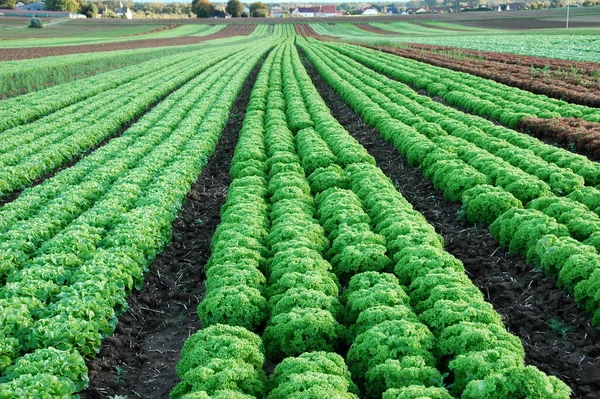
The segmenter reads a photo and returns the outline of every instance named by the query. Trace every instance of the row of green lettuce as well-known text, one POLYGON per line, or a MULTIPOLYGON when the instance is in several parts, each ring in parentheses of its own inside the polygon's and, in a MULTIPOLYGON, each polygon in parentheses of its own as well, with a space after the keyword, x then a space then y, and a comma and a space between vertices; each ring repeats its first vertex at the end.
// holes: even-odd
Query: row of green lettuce
POLYGON ((274 49, 257 78, 231 167, 232 181, 219 225, 211 243, 212 254, 207 266, 206 296, 197 309, 204 328, 186 341, 177 370, 182 382, 170 393, 173 399, 212 398, 357 398, 359 387, 368 398, 402 399, 417 398, 504 398, 514 395, 535 398, 568 398, 570 390, 560 381, 524 364, 524 351, 519 339, 506 331, 499 316, 467 277, 462 263, 443 250, 443 240, 429 223, 400 195, 369 154, 334 120, 307 74, 294 47, 289 42, 274 49), (268 380, 264 372, 265 357, 274 363, 283 359, 268 380), (347 357, 351 375, 337 352, 349 346, 347 357), (348 288, 340 295, 342 285, 348 288))
POLYGON ((520 254, 535 265, 541 267, 550 274, 558 274, 557 283, 568 290, 592 315, 593 325, 600 325, 600 303, 597 298, 600 291, 600 217, 600 191, 596 188, 583 185, 584 181, 592 183, 593 174, 585 172, 598 165, 588 161, 573 164, 573 169, 555 167, 577 156, 560 149, 540 144, 529 152, 509 143, 518 141, 518 133, 500 127, 506 141, 460 124, 466 119, 471 120, 477 117, 457 115, 457 111, 444 112, 442 107, 398 84, 361 66, 329 47, 311 42, 305 49, 321 74, 364 119, 369 124, 376 127, 384 138, 393 144, 409 163, 422 169, 425 177, 432 180, 436 189, 443 191, 446 198, 453 201, 462 201, 464 217, 471 223, 491 224, 491 234, 512 252, 520 254), (543 151, 549 160, 557 163, 545 163, 535 155, 543 151), (411 108, 419 110, 419 114, 408 112, 411 108), (425 122, 419 121, 429 116, 433 117, 425 122), (514 161, 508 163, 500 155, 514 161), (513 164, 521 164, 521 170, 513 164))
POLYGON ((270 45, 258 42, 260 47, 238 52, 209 67, 160 103, 121 136, 40 185, 26 190, 19 198, 0 208, 0 238, 1 278, 0 301, 2 309, 0 368, 2 372, 0 396, 6 398, 67 398, 86 387, 88 377, 85 362, 99 352, 102 339, 112 334, 119 314, 127 308, 126 295, 135 287, 140 287, 149 264, 171 238, 171 226, 191 185, 197 178, 215 148, 220 133, 225 125, 230 109, 250 71, 270 45))
MULTIPOLYGON (((198 61, 199 53, 188 53, 183 56, 176 55, 166 60, 145 64, 142 75, 129 71, 132 76, 120 84, 65 107, 61 104, 43 118, 19 125, 0 133, 3 139, 0 148, 0 196, 29 186, 38 179, 62 166, 106 139, 115 135, 125 125, 148 110, 151 105, 156 103, 194 77, 219 61, 227 57, 226 53, 216 50, 208 53, 198 61)), ((78 84, 70 84, 72 90, 61 89, 61 96, 68 96, 71 91, 78 91, 78 84)), ((21 102, 19 98, 5 100, 11 108, 18 107, 21 102)), ((54 104, 61 102, 58 98, 52 98, 54 104)), ((17 112, 27 113, 27 108, 17 112)), ((31 97, 38 97, 36 92, 31 97)), ((37 113, 34 109, 32 115, 37 113)))
POLYGON ((424 90, 431 96, 439 96, 447 103, 483 117, 489 118, 514 128, 522 118, 536 116, 542 118, 552 118, 563 117, 582 118, 586 120, 596 122, 600 122, 600 110, 536 94, 473 75, 444 68, 382 52, 372 50, 353 45, 336 44, 336 50, 362 63, 372 69, 401 82, 412 86, 420 90, 424 90))

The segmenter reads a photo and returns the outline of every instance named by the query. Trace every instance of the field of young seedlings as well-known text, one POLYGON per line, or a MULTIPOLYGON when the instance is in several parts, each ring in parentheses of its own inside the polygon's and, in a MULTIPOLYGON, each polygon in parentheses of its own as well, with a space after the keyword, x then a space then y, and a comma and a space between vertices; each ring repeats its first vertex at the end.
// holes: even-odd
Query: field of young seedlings
POLYGON ((426 23, 378 23, 180 26, 149 34, 166 38, 184 32, 225 33, 187 46, 129 50, 29 59, 0 62, 6 76, 20 77, 0 90, 0 398, 20 398, 330 399, 556 399, 600 397, 600 143, 600 64, 415 44, 377 46, 347 42, 353 31, 368 37, 393 37, 381 31, 412 29, 432 36, 436 30, 479 32, 467 24, 430 21, 426 23))

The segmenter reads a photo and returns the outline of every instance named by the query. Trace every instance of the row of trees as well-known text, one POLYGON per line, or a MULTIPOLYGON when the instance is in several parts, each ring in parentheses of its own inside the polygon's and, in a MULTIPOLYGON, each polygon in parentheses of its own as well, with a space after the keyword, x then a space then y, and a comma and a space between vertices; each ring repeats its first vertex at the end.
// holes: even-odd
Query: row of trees
POLYGON ((211 18, 215 16, 224 16, 225 13, 233 17, 267 17, 269 14, 269 8, 264 2, 256 2, 249 5, 249 13, 245 12, 245 6, 238 0, 229 0, 224 10, 219 10, 208 0, 193 0, 191 9, 193 13, 197 15, 200 18, 211 18))

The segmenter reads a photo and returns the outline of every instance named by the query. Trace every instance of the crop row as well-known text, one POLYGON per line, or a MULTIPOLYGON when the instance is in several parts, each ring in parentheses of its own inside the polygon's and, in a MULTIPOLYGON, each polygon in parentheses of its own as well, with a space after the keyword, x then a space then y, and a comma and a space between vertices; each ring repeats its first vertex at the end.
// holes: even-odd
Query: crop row
POLYGON ((0 396, 10 398, 37 397, 63 397, 82 389, 88 380, 84 360, 95 355, 103 338, 111 334, 117 321, 117 315, 127 307, 126 295, 134 287, 139 287, 148 264, 171 238, 171 226, 191 185, 214 150, 219 135, 228 117, 229 110, 249 72, 268 46, 261 43, 262 51, 242 51, 212 66, 168 97, 121 136, 77 164, 25 193, 1 209, 3 217, 1 253, 3 286, 0 293, 3 308, 2 353, 4 382, 0 386, 0 396), (75 176, 79 177, 79 184, 72 184, 75 176))
POLYGON ((339 45, 335 48, 340 52, 378 72, 383 73, 400 82, 411 85, 417 89, 426 90, 429 95, 441 97, 448 103, 480 116, 484 116, 500 122, 511 127, 515 127, 521 118, 535 116, 542 118, 569 117, 583 118, 590 121, 600 120, 600 114, 597 109, 569 103, 542 95, 538 95, 486 79, 468 74, 447 69, 373 50, 351 45, 339 45))
POLYGON ((600 84, 597 79, 592 76, 587 76, 580 72, 573 73, 565 71, 549 70, 539 70, 526 64, 516 64, 499 61, 488 60, 475 55, 471 56, 456 48, 452 53, 440 46, 435 46, 435 51, 417 47, 419 51, 415 51, 415 44, 405 48, 394 47, 390 46, 386 47, 378 46, 373 48, 429 64, 458 71, 493 80, 500 83, 515 87, 538 94, 541 94, 571 102, 592 107, 600 107, 600 84))
MULTIPOLYGON (((0 132, 16 126, 26 124, 83 100, 89 99, 94 96, 101 95, 142 77, 154 75, 169 67, 198 56, 197 51, 173 56, 164 57, 113 71, 78 80, 74 82, 56 86, 43 90, 2 101, 2 108, 0 112, 0 132)), ((69 113, 75 113, 72 108, 69 113)))
POLYGON ((51 85, 66 83, 86 76, 91 73, 98 73, 132 65, 162 57, 185 52, 197 50, 201 47, 197 45, 185 48, 177 47, 150 48, 125 51, 117 51, 77 54, 45 57, 32 60, 6 61, 1 61, 2 69, 0 76, 0 98, 12 96, 46 88, 51 85))
POLYGON ((215 51, 208 54, 206 58, 200 62, 193 57, 185 57, 182 61, 175 63, 165 63, 164 67, 138 77, 122 85, 61 109, 34 122, 9 129, 1 133, 4 140, 0 146, 0 164, 2 168, 0 175, 0 195, 4 195, 13 191, 27 186, 37 179, 59 167, 117 132, 120 128, 145 111, 152 104, 158 101, 210 66, 227 57, 221 52, 215 51))
POLYGON ((172 398, 217 397, 232 388, 239 397, 299 398, 310 392, 311 397, 356 398, 355 380, 369 397, 391 399, 426 397, 447 399, 452 397, 443 384, 442 370, 450 373, 455 381, 452 392, 465 398, 498 398, 518 392, 568 397, 570 391, 563 383, 523 364, 524 353, 519 339, 506 332, 500 318, 466 276, 462 264, 443 250, 443 240, 396 190, 393 185, 374 164, 373 158, 335 121, 310 80, 294 47, 289 43, 276 48, 265 63, 254 89, 232 164, 232 184, 222 213, 224 217, 212 241, 213 254, 207 266, 207 296, 197 309, 204 325, 215 324, 193 335, 185 344, 178 370, 183 381, 172 393, 172 398), (228 330, 236 337, 243 333, 233 327, 260 331, 267 315, 262 341, 269 359, 277 361, 288 355, 275 369, 275 374, 265 383, 261 342, 251 335, 236 350, 214 351, 215 344, 206 344, 208 331, 228 330), (348 343, 352 381, 341 359, 332 352, 348 343), (220 365, 229 362, 248 371, 226 374, 220 365), (339 297, 340 282, 350 287, 339 297), (200 359, 189 368, 189 357, 200 359))
MULTIPOLYGON (((565 260, 570 259, 569 270, 577 269, 577 276, 569 284, 558 282, 572 292, 577 292, 576 297, 594 315, 593 324, 600 323, 600 308, 596 299, 600 284, 594 283, 599 275, 597 262, 570 256, 586 251, 592 259, 598 259, 597 251, 600 247, 599 189, 591 187, 583 187, 581 177, 567 169, 549 168, 550 164, 542 166, 525 168, 528 160, 535 166, 535 156, 516 147, 510 147, 473 129, 462 129, 452 117, 457 112, 435 114, 442 107, 425 97, 422 110, 418 115, 407 111, 415 97, 405 96, 406 88, 368 70, 362 70, 360 65, 328 47, 312 43, 305 49, 321 74, 356 111, 372 126, 376 126, 384 138, 392 143, 409 162, 421 168, 426 178, 433 180, 435 188, 444 192, 446 199, 463 202, 464 217, 470 222, 499 225, 512 224, 509 230, 492 228, 491 233, 513 253, 518 253, 539 265, 539 257, 533 256, 533 252, 550 254, 559 246, 566 244, 575 248, 559 257, 547 257, 545 263, 552 262, 553 267, 544 267, 550 274, 565 266, 565 260), (538 217, 537 222, 521 226, 516 218, 524 204, 528 207, 523 214, 538 217), (553 245, 541 245, 539 240, 552 233, 559 241, 550 241, 553 245), (522 170, 512 165, 511 160, 520 159, 522 170), (436 119, 424 123, 418 120, 428 115, 436 119), (507 163, 500 155, 511 157, 507 163), (403 105, 402 111, 397 111, 398 103, 403 105), (460 137, 474 137, 470 142, 460 137), (569 186, 573 181, 580 181, 576 186, 569 186)), ((559 159, 567 151, 555 149, 553 159, 559 159)), ((516 140, 519 133, 513 132, 516 140)))

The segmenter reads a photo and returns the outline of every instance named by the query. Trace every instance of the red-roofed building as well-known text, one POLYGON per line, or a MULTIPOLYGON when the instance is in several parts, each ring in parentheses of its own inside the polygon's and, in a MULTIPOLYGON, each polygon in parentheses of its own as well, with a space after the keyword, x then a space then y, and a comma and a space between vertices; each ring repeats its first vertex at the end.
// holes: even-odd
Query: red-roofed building
POLYGON ((311 17, 329 17, 337 15, 335 5, 321 5, 323 6, 307 7, 299 7, 292 11, 292 16, 311 17))

